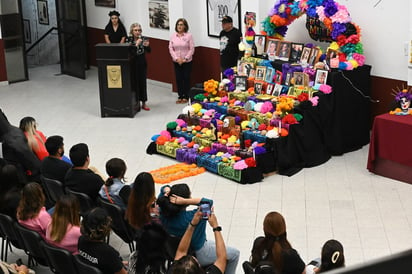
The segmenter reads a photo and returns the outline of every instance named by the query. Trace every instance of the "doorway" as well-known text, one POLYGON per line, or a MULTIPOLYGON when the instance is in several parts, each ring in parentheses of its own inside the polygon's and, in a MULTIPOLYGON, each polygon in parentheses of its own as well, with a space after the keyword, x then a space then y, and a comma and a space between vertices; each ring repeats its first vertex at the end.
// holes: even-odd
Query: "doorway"
POLYGON ((23 24, 21 12, 21 4, 20 0, 0 0, 0 20, 2 36, 4 43, 4 48, 5 62, 7 74, 7 79, 9 83, 13 83, 28 80, 28 74, 26 60, 23 29, 23 24))

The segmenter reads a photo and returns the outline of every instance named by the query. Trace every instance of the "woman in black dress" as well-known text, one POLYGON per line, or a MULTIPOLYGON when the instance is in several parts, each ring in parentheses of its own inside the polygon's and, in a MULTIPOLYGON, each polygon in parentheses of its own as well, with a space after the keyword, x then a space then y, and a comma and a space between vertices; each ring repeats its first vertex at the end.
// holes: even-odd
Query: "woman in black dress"
POLYGON ((136 61, 136 80, 137 84, 136 103, 141 102, 141 109, 148 111, 151 109, 146 105, 147 97, 147 63, 145 53, 151 51, 149 40, 147 37, 142 36, 142 29, 141 25, 137 23, 133 23, 130 27, 130 35, 132 36, 127 39, 131 44, 136 46, 137 49, 136 54, 137 54, 136 61))
POLYGON ((104 37, 106 43, 125 43, 126 37, 127 37, 127 33, 125 28, 119 17, 120 13, 118 11, 112 10, 114 11, 109 12, 110 20, 106 26, 105 29, 105 33, 104 37))

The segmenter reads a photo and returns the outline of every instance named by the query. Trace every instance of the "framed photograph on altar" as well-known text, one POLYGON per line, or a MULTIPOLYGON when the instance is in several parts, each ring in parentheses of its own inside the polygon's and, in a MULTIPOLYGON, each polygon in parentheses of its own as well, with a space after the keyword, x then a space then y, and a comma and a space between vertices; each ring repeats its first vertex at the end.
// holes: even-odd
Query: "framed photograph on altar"
POLYGON ((280 40, 268 38, 266 46, 266 50, 265 51, 268 59, 272 61, 273 61, 276 59, 276 55, 278 50, 280 40))
POLYGON ((281 92, 283 88, 284 87, 280 84, 275 84, 272 94, 274 96, 280 96, 281 92))
POLYGON ((307 47, 304 47, 302 51, 301 57, 300 59, 300 63, 304 65, 307 65, 309 61, 309 59, 311 52, 311 48, 307 47))
POLYGON ((290 81, 292 77, 292 73, 290 72, 288 72, 285 76, 285 78, 284 85, 288 86, 290 85, 290 81))
POLYGON ((319 59, 319 55, 320 51, 319 48, 312 48, 310 56, 308 60, 308 64, 311 66, 313 66, 317 63, 319 59))
POLYGON ((274 74, 275 76, 276 71, 275 69, 271 67, 267 67, 266 69, 265 82, 271 83, 273 80, 274 74))
POLYGON ((278 70, 276 70, 276 73, 274 77, 274 82, 277 84, 281 84, 282 80, 282 72, 278 70))
POLYGON ((290 54, 291 50, 291 43, 286 41, 281 41, 279 44, 279 49, 276 55, 276 59, 278 59, 284 61, 288 61, 289 59, 290 54))
POLYGON ((255 81, 254 84, 254 90, 255 94, 262 94, 263 86, 263 81, 255 81))
POLYGON ((251 68, 253 69, 250 69, 248 77, 251 78, 255 78, 256 73, 256 69, 255 68, 251 68))
POLYGON ((265 52, 266 40, 266 36, 264 35, 255 35, 254 38, 254 42, 256 49, 256 55, 259 56, 263 56, 265 52))
POLYGON ((115 8, 115 0, 95 0, 95 6, 100 6, 104 7, 115 8))
POLYGON ((207 10, 207 24, 208 36, 213 37, 219 37, 220 32, 222 29, 222 24, 221 22, 224 16, 230 16, 233 21, 233 26, 237 28, 237 29, 241 29, 241 17, 240 13, 241 7, 240 5, 241 1, 239 0, 206 0, 207 10))
POLYGON ((247 89, 247 76, 235 76, 235 90, 246 91, 247 89))
POLYGON ((336 50, 334 50, 330 48, 327 49, 326 57, 326 61, 329 66, 331 65, 331 60, 336 59, 334 58, 338 58, 338 51, 336 50))
POLYGON ((299 43, 291 43, 291 52, 289 58, 289 62, 294 63, 298 62, 300 60, 302 52, 304 45, 305 44, 299 43))
POLYGON ((48 25, 49 25, 49 17, 48 8, 48 4, 47 0, 37 0, 38 19, 39 23, 39 24, 48 25))
POLYGON ((267 84, 266 89, 266 94, 267 94, 271 95, 273 91, 274 84, 267 84))
POLYGON ((318 69, 316 71, 315 80, 315 84, 320 84, 318 85, 325 84, 326 84, 328 75, 328 70, 318 69))
POLYGON ((294 85, 297 86, 304 86, 305 84, 305 80, 304 73, 302 72, 294 72, 293 75, 294 81, 294 85))
POLYGON ((263 81, 265 80, 266 72, 266 67, 264 66, 258 66, 257 65, 256 70, 255 80, 259 80, 263 81))

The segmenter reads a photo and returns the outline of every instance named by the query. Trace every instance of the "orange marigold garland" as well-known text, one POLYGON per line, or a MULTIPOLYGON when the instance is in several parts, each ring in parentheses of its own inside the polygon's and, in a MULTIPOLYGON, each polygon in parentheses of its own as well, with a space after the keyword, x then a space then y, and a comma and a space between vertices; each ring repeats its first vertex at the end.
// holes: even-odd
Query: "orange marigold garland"
POLYGON ((152 174, 155 183, 162 184, 170 183, 170 182, 188 177, 197 175, 205 172, 205 167, 199 167, 195 164, 178 163, 174 165, 163 167, 149 172, 152 174))

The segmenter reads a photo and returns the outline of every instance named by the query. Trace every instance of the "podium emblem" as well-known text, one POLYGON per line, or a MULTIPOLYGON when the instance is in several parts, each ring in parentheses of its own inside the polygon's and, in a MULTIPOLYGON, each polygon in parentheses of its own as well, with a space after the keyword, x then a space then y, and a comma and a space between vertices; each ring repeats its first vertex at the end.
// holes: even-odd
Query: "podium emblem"
POLYGON ((116 66, 110 65, 109 65, 107 67, 107 78, 108 84, 107 82, 108 88, 122 88, 121 68, 121 66, 117 65, 116 66))

